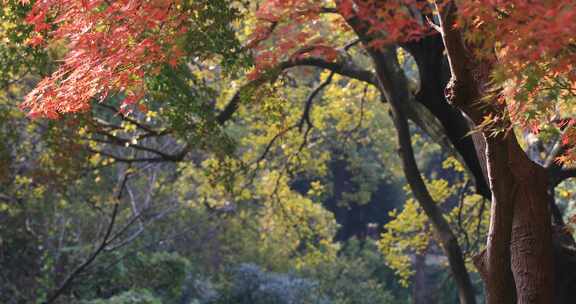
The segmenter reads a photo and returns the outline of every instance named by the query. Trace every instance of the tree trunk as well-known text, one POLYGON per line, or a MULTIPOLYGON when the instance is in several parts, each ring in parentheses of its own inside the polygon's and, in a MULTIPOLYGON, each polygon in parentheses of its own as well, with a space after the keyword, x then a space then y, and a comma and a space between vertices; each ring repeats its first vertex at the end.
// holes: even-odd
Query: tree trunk
MULTIPOLYGON (((511 304, 516 302, 521 304, 552 303, 554 290, 553 273, 551 219, 547 189, 548 178, 544 168, 530 161, 519 145, 513 131, 501 132, 494 136, 490 135, 492 130, 484 130, 486 145, 486 156, 492 199, 490 226, 486 252, 475 260, 486 284, 487 304, 511 304)), ((452 1, 440 8, 442 35, 449 61, 452 78, 446 90, 447 99, 462 111, 477 125, 481 124, 485 116, 501 117, 503 122, 509 124, 508 117, 502 117, 504 110, 495 102, 482 102, 494 59, 489 62, 477 60, 465 45, 459 29, 455 25, 456 4, 452 1)))
MULTIPOLYGON (((476 304, 475 293, 469 276, 461 249, 453 232, 438 206, 431 197, 421 176, 415 160, 411 142, 410 133, 405 107, 410 100, 410 94, 404 73, 397 62, 395 49, 388 49, 381 51, 371 48, 368 43, 373 39, 366 31, 368 27, 358 17, 353 17, 346 20, 348 24, 357 34, 366 47, 375 65, 379 89, 381 93, 389 103, 393 120, 396 127, 399 145, 399 152, 402 162, 404 173, 415 197, 431 222, 439 242, 449 261, 449 266, 458 289, 460 304, 476 304)), ((340 5, 340 1, 336 1, 336 5, 340 5)))
POLYGON ((375 63, 381 91, 389 102, 392 116, 398 136, 399 152, 402 162, 404 174, 414 196, 431 222, 440 245, 448 259, 451 272, 458 288, 460 304, 475 304, 475 293, 467 270, 462 252, 456 237, 440 209, 429 193, 418 169, 412 146, 408 121, 401 105, 408 100, 408 92, 404 74, 396 60, 396 52, 392 49, 388 49, 382 52, 369 51, 375 63))
POLYGON ((548 207, 550 199, 547 190, 547 176, 543 168, 527 159, 518 145, 515 144, 520 153, 519 161, 511 164, 518 186, 513 197, 514 213, 513 220, 511 250, 512 271, 514 275, 518 303, 551 303, 554 295, 552 247, 551 215, 548 207))
POLYGON ((487 158, 490 184, 493 194, 489 233, 486 252, 475 261, 486 284, 487 303, 552 303, 553 293, 553 273, 551 237, 551 217, 548 209, 547 176, 543 168, 529 160, 518 144, 514 136, 487 138, 487 158))
POLYGON ((433 288, 437 286, 431 286, 431 282, 429 282, 429 278, 427 277, 426 266, 426 252, 416 254, 414 262, 414 270, 415 272, 413 282, 413 293, 412 291, 413 304, 431 304, 438 303, 434 295, 433 288))

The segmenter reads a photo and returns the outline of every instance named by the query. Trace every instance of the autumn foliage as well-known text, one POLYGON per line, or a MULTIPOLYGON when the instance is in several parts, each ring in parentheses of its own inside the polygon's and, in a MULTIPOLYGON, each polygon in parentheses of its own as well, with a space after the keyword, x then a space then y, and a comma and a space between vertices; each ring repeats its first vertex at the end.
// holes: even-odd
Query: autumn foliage
POLYGON ((330 61, 335 61, 338 55, 337 47, 320 34, 320 28, 324 27, 322 16, 326 14, 338 14, 341 18, 333 18, 328 26, 337 31, 346 32, 352 31, 346 24, 345 19, 357 19, 369 33, 375 36, 367 43, 369 47, 380 49, 393 43, 409 41, 420 38, 430 32, 430 28, 420 20, 413 18, 408 7, 423 11, 429 11, 425 3, 420 1, 364 1, 355 3, 351 0, 337 1, 334 6, 327 7, 322 1, 291 0, 287 1, 272 0, 265 1, 256 14, 259 21, 254 30, 253 36, 249 45, 254 51, 256 59, 256 66, 250 77, 255 78, 263 72, 276 66, 283 61, 295 61, 309 57, 320 58, 330 61))
MULTIPOLYGON (((200 185, 226 184, 215 195, 209 186, 193 191, 215 199, 201 207, 214 210, 212 203, 252 199, 233 175, 266 165, 275 166, 272 157, 282 156, 287 164, 269 171, 256 196, 296 202, 287 215, 313 214, 317 205, 293 193, 283 171, 299 177, 300 171, 289 172, 289 166, 307 166, 326 174, 325 164, 336 154, 325 148, 304 149, 325 140, 325 133, 343 134, 354 147, 377 145, 352 135, 372 113, 365 111, 365 100, 386 101, 380 123, 390 114, 397 132, 401 162, 392 165, 389 156, 373 155, 388 166, 401 166, 415 200, 404 207, 412 214, 424 211, 419 218, 398 216, 398 231, 411 225, 410 234, 423 236, 421 228, 431 223, 415 252, 426 250, 434 229, 448 260, 463 303, 475 303, 475 295, 467 271, 467 265, 450 225, 463 222, 460 212, 450 222, 439 203, 466 194, 472 187, 492 202, 487 254, 479 257, 479 272, 492 272, 486 292, 494 299, 529 298, 531 293, 514 287, 538 283, 544 299, 551 299, 551 234, 550 209, 557 206, 548 197, 560 181, 576 175, 576 170, 565 167, 576 160, 576 38, 576 3, 572 0, 435 0, 269 0, 251 1, 219 0, 6 0, 20 2, 20 16, 30 8, 24 28, 33 29, 23 49, 45 52, 50 62, 39 74, 30 72, 25 81, 37 83, 20 107, 33 118, 57 119, 69 113, 88 113, 96 103, 105 103, 89 114, 111 116, 115 121, 78 127, 94 167, 110 160, 126 164, 201 161, 192 154, 196 148, 217 151, 218 156, 201 162, 212 177, 189 175, 200 185), (474 178, 474 187, 464 180, 448 194, 446 185, 425 181, 413 150, 418 141, 408 119, 434 139, 446 137, 445 151, 460 155, 474 178), (285 70, 298 66, 311 66, 327 70, 299 78, 304 69, 289 73, 285 70), (145 110, 148 100, 152 108, 144 115, 112 115, 137 108, 145 110), (537 263, 544 265, 543 280, 531 278, 537 263), (229 156, 236 149, 242 153, 238 159, 229 156), (511 285, 500 284, 495 278, 502 277, 511 285), (300 101, 304 101, 304 111, 297 110, 300 101), (294 89, 306 81, 306 89, 294 89), (527 141, 528 154, 522 152, 527 141), (243 190, 235 195, 233 187, 243 190), (293 91, 285 94, 279 88, 293 91)), ((400 261, 395 268, 407 268, 413 260, 405 254, 408 246, 397 252, 389 250, 401 235, 383 241, 385 254, 400 261)), ((461 202, 471 213, 479 206, 477 225, 468 227, 480 240, 485 201, 480 197, 461 202)), ((555 222, 563 222, 561 210, 553 210, 555 222)), ((320 190, 314 188, 307 195, 320 195, 320 190)), ((365 201, 365 191, 356 199, 365 201)), ((464 165, 458 174, 467 175, 464 165)))
MULTIPOLYGON (((471 44, 477 44, 479 56, 489 55, 495 50, 499 61, 493 75, 494 85, 503 86, 501 101, 506 102, 510 116, 515 123, 537 134, 541 129, 550 127, 550 122, 562 119, 565 123, 561 126, 564 131, 563 138, 565 143, 573 141, 576 136, 573 129, 574 121, 569 106, 576 96, 576 41, 573 34, 576 29, 576 10, 574 1, 462 1, 461 14, 468 29, 467 37, 471 44)), ((570 151, 567 155, 574 155, 574 151, 570 151)))
POLYGON ((36 2, 26 21, 34 25, 37 35, 29 42, 36 45, 53 42, 67 45, 68 51, 57 71, 40 82, 34 91, 30 93, 22 106, 34 117, 38 116, 57 118, 60 114, 85 111, 89 109, 91 100, 95 98, 103 101, 111 92, 125 92, 124 106, 129 106, 139 101, 144 95, 143 77, 146 73, 153 72, 162 64, 175 65, 182 54, 176 43, 177 37, 187 30, 187 16, 178 13, 178 1, 116 1, 110 2, 101 0, 81 1, 46 0, 36 2))
MULTIPOLYGON (((56 44, 66 45, 68 50, 59 68, 50 76, 42 80, 28 96, 22 106, 33 117, 57 118, 60 114, 87 111, 92 100, 104 100, 109 94, 121 92, 125 96, 124 107, 140 102, 146 91, 143 79, 147 73, 155 73, 164 64, 176 65, 183 55, 177 39, 192 26, 182 0, 124 0, 111 2, 102 0, 44 0, 35 2, 27 20, 35 29, 37 34, 29 40, 35 46, 56 44)), ((497 58, 498 63, 493 76, 493 86, 504 88, 499 99, 507 103, 507 112, 516 124, 537 132, 551 121, 561 118, 563 110, 576 96, 576 73, 574 67, 576 47, 573 35, 576 29, 574 1, 484 1, 458 1, 460 16, 458 25, 465 29, 465 37, 479 57, 497 58)), ((333 19, 333 29, 350 32, 344 21, 353 19, 367 29, 372 38, 367 47, 379 49, 395 43, 413 40, 434 32, 430 25, 434 19, 434 9, 429 2, 413 0, 373 1, 338 0, 333 3, 307 0, 269 0, 262 3, 256 13, 258 21, 248 45, 255 57, 255 66, 248 76, 253 79, 282 62, 312 57, 333 61, 337 60, 338 48, 319 34, 319 20, 326 13, 342 17, 333 19)), ((565 142, 571 141, 575 134, 571 127, 564 132, 565 142)))

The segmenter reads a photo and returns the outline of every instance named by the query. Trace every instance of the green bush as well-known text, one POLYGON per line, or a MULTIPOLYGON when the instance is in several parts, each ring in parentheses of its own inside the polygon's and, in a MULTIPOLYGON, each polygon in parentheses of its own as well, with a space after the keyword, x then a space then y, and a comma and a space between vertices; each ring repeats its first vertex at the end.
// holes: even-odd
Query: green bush
POLYGON ((320 293, 317 283, 311 280, 288 274, 283 274, 266 272, 256 265, 250 264, 242 264, 233 271, 232 278, 232 284, 230 288, 223 292, 223 296, 213 303, 226 304, 318 304, 331 303, 320 293))
POLYGON ((138 289, 126 291, 116 296, 112 297, 108 299, 100 299, 84 302, 86 304, 162 304, 161 300, 153 295, 149 290, 145 289, 138 289))

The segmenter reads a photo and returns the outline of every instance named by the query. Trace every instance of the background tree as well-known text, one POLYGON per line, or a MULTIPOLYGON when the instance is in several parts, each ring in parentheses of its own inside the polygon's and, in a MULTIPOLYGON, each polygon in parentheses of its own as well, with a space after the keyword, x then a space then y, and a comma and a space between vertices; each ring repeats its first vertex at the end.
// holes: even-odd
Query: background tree
MULTIPOLYGON (((479 194, 492 197, 491 222, 487 250, 477 258, 477 265, 486 282, 488 302, 549 302, 555 293, 559 302, 568 299, 563 290, 552 292, 554 273, 560 286, 572 279, 552 267, 552 232, 548 207, 552 208, 556 223, 563 224, 561 213, 549 196, 561 180, 572 176, 572 171, 552 162, 559 154, 566 165, 570 161, 571 119, 562 117, 557 127, 547 128, 540 139, 546 170, 535 165, 525 156, 513 133, 515 127, 527 129, 533 134, 546 122, 558 121, 557 114, 573 100, 573 79, 570 68, 573 55, 571 40, 560 27, 575 11, 569 2, 529 5, 519 3, 496 5, 463 1, 432 4, 422 1, 340 1, 331 2, 305 1, 256 1, 257 9, 235 1, 201 2, 46 1, 35 3, 28 17, 36 32, 28 42, 49 49, 70 41, 68 51, 60 53, 64 62, 29 94, 23 105, 32 115, 54 118, 67 113, 82 113, 65 128, 84 137, 78 146, 96 167, 118 162, 128 165, 115 166, 110 177, 120 176, 116 200, 122 199, 128 179, 145 168, 141 164, 187 161, 189 167, 207 170, 205 175, 180 171, 199 190, 183 195, 211 213, 226 214, 240 210, 239 202, 255 202, 263 230, 272 232, 258 248, 266 248, 313 257, 316 250, 329 252, 330 219, 303 192, 312 197, 322 195, 322 181, 330 180, 326 164, 344 149, 332 144, 334 130, 354 144, 344 150, 353 171, 355 151, 362 157, 381 157, 383 151, 369 147, 379 141, 362 134, 364 118, 375 115, 365 109, 366 96, 376 100, 378 92, 391 110, 397 134, 404 174, 421 209, 412 208, 412 213, 424 211, 435 234, 435 239, 446 255, 463 304, 476 302, 466 264, 467 252, 462 250, 458 235, 469 236, 471 230, 445 216, 451 207, 437 204, 456 195, 435 196, 433 189, 448 190, 422 178, 414 151, 408 119, 465 165, 479 194), (342 111, 353 104, 346 99, 321 104, 317 99, 332 85, 349 88, 336 74, 359 80, 376 87, 363 89, 358 113, 342 111), (296 66, 313 66, 329 70, 308 94, 284 94, 280 88, 294 89, 300 78, 306 83, 317 82, 302 72, 284 72, 296 66), (305 232, 274 224, 296 218, 305 232), (241 76, 250 63, 245 51, 252 51, 256 62, 245 80, 241 76), (242 31, 257 20, 249 42, 242 31), (408 56, 418 69, 401 66, 408 56), (293 98, 306 101, 302 109, 293 106, 293 98), (228 92, 227 85, 242 83, 236 92, 228 92), (543 41, 541 49, 530 48, 530 42, 543 41), (354 116, 360 119, 350 128, 343 128, 354 116), (157 115, 166 120, 168 128, 155 121, 157 115), (308 146, 327 147, 331 150, 303 148, 308 146), (292 240, 287 247, 278 245, 286 239, 292 240), (526 177, 535 172, 541 177, 534 179, 526 177), (247 19, 240 19, 239 11, 247 14, 247 19), (107 102, 93 107, 96 100, 107 102), (556 13, 563 18, 551 18, 556 13)), ((355 171, 357 189, 334 194, 339 203, 369 201, 371 186, 355 171)), ((120 204, 115 201, 101 245, 71 274, 82 272, 95 256, 109 245, 120 204)), ((570 268, 570 252, 557 246, 555 261, 570 268)), ((482 199, 467 199, 480 205, 475 232, 481 231, 482 199)), ((54 294, 70 293, 66 278, 54 294)), ((134 206, 132 223, 142 223, 134 206)), ((427 237, 415 248, 421 254, 427 237)), ((464 203, 455 210, 460 221, 464 203)))

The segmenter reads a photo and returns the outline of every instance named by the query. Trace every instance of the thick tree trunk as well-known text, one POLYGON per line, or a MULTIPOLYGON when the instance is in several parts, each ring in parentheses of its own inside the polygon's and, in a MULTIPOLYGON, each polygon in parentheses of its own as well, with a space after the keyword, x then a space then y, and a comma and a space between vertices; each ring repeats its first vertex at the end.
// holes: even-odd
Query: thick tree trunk
MULTIPOLYGON (((480 175, 477 165, 472 166, 476 178, 487 175, 492 196, 491 219, 486 251, 475 260, 486 283, 488 303, 552 303, 554 286, 553 275, 552 241, 547 177, 543 168, 531 162, 519 146, 513 132, 494 137, 475 136, 475 144, 482 143, 478 148, 486 150, 478 157, 484 164, 480 175)), ((500 115, 504 109, 485 103, 480 107, 491 66, 476 60, 469 48, 465 47, 458 28, 454 26, 456 8, 452 0, 440 6, 441 18, 442 40, 446 50, 451 76, 451 82, 447 89, 447 99, 476 125, 480 125, 487 114, 500 115)), ((405 173, 415 195, 433 224, 443 248, 450 261, 450 266, 459 289, 461 302, 474 301, 466 286, 467 271, 457 256, 462 256, 449 227, 444 226, 443 219, 431 205, 413 158, 409 137, 409 132, 401 103, 409 99, 405 95, 398 73, 386 76, 389 71, 382 71, 382 53, 371 54, 376 63, 378 78, 385 94, 388 89, 387 100, 391 102, 394 119, 398 129, 405 173), (465 273, 466 277, 459 277, 460 272, 465 273)), ((365 43, 374 38, 366 33, 361 20, 350 18, 348 23, 365 43)), ((450 111, 443 111, 432 105, 429 109, 439 118, 450 111)), ((417 59, 420 69, 423 63, 417 59)), ((467 159, 467 164, 475 164, 467 159)), ((419 51, 412 48, 411 53, 419 51)), ((440 119, 444 124, 446 119, 440 119)))
MULTIPOLYGON (((513 131, 500 133, 492 137, 489 130, 484 132, 486 143, 486 156, 492 199, 490 226, 486 251, 476 262, 486 284, 487 300, 489 304, 499 303, 544 304, 552 303, 554 290, 553 273, 551 221, 547 188, 548 179, 544 168, 530 161, 519 145, 513 131)), ((458 28, 454 26, 456 8, 454 2, 450 2, 441 9, 441 18, 442 36, 449 60, 452 77, 446 91, 448 100, 466 114, 476 125, 480 125, 486 115, 501 116, 504 109, 498 108, 497 103, 480 105, 491 69, 491 63, 477 61, 465 46, 458 28)))
POLYGON ((548 208, 547 177, 543 168, 533 163, 525 157, 519 157, 522 161, 513 163, 512 168, 518 184, 517 189, 513 197, 514 213, 512 231, 511 253, 512 269, 514 276, 518 303, 551 303, 554 296, 552 245, 551 216, 548 208))
POLYGON ((487 138, 487 159, 490 185, 493 192, 490 226, 486 252, 475 260, 486 284, 487 303, 546 303, 550 303, 553 296, 553 274, 550 213, 548 209, 547 177, 543 168, 529 160, 516 141, 515 137, 507 137, 487 138))

